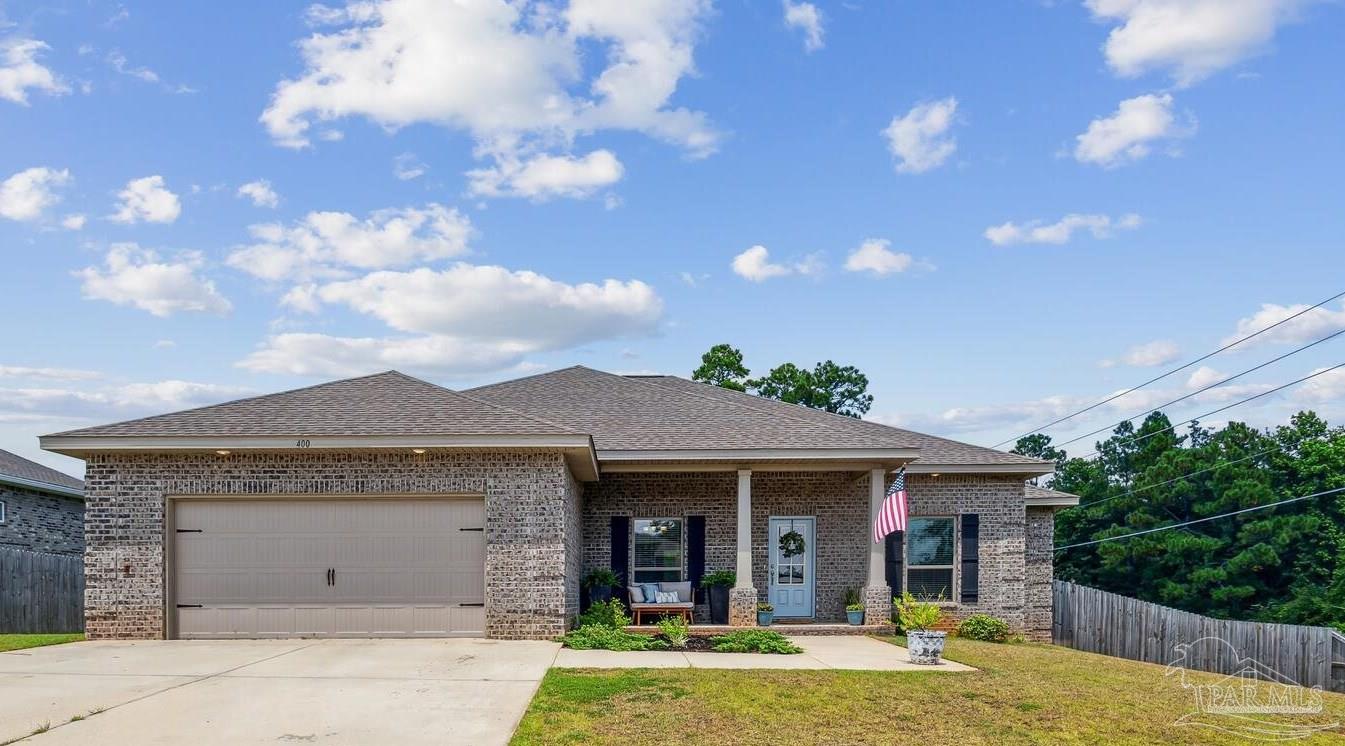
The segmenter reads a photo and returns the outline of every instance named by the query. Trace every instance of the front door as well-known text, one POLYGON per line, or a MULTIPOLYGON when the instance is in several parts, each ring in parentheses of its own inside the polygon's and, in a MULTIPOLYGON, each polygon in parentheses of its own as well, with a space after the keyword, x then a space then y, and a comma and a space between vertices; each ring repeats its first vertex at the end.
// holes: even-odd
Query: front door
POLYGON ((771 517, 769 521, 770 557, 768 594, 776 617, 789 618, 814 617, 815 517, 771 517))

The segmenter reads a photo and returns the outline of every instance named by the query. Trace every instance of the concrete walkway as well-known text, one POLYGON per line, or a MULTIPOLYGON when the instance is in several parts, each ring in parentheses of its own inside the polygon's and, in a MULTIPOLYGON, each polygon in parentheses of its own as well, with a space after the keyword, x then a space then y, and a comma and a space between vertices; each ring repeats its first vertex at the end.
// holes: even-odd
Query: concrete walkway
POLYGON ((775 655, 661 651, 627 652, 562 649, 556 657, 555 668, 683 668, 821 670, 827 669, 889 671, 975 671, 972 667, 946 660, 936 666, 919 665, 910 662, 908 652, 905 648, 863 636, 797 636, 788 638, 805 651, 799 655, 775 655))
POLYGON ((40 746, 64 744, 265 744, 288 743, 351 744, 506 744, 560 646, 547 642, 436 639, 432 640, 288 640, 85 642, 0 653, 0 744, 49 726, 49 731, 22 740, 40 746))

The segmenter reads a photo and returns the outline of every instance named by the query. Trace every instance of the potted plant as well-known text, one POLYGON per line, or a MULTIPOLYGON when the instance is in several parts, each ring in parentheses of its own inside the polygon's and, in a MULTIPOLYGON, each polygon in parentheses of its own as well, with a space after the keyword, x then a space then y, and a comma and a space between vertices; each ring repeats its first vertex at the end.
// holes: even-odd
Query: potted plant
POLYGON ((604 603, 611 599, 613 586, 617 585, 619 580, 615 573, 607 568, 599 568, 591 571, 583 580, 583 587, 588 590, 590 602, 591 604, 604 603))
POLYGON ((725 570, 716 570, 703 575, 699 586, 707 591, 710 614, 712 624, 728 625, 730 588, 736 583, 736 575, 733 571, 725 570))
POLYGON ((865 606, 859 593, 858 589, 851 587, 844 590, 844 602, 848 623, 855 626, 862 625, 864 618, 865 606))
POLYGON ((774 609, 772 604, 766 603, 757 603, 757 625, 763 627, 767 627, 771 625, 773 620, 773 613, 774 609))
POLYGON ((945 642, 946 632, 933 630, 943 614, 936 604, 917 601, 909 592, 905 592, 900 599, 894 598, 898 620, 907 637, 907 646, 911 662, 917 664, 934 665, 939 663, 945 642))

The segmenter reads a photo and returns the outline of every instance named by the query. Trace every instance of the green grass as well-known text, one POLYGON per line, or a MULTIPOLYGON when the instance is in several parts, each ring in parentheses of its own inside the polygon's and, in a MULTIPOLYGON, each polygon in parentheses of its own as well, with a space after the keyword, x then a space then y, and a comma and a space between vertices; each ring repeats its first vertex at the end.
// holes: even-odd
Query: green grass
MULTIPOLYGON (((1247 739, 1206 728, 1173 726, 1173 722, 1192 710, 1194 699, 1175 678, 1164 677, 1164 667, 1094 655, 1048 645, 1008 645, 949 639, 946 657, 981 669, 975 673, 669 669, 603 670, 551 670, 515 734, 513 744, 770 744, 982 744, 1207 743, 1248 744, 1247 739)), ((1345 696, 1326 694, 1322 716, 1293 716, 1294 724, 1345 722, 1345 696)), ((1294 743, 1339 743, 1339 731, 1294 743)), ((1220 678, 1201 674, 1208 682, 1220 678)))
POLYGON ((61 644, 83 640, 85 636, 81 633, 71 633, 69 634, 0 634, 0 652, 5 652, 29 648, 61 644))

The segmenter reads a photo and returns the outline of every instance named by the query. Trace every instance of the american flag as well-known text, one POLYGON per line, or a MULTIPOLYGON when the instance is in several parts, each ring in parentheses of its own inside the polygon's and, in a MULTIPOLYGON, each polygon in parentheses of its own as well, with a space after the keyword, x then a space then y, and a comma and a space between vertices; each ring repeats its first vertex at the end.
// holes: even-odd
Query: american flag
POLYGON ((905 531, 907 524, 907 495, 905 485, 905 468, 898 471, 894 480, 889 487, 885 498, 874 524, 873 530, 875 543, 880 543, 888 535, 896 531, 905 531))

